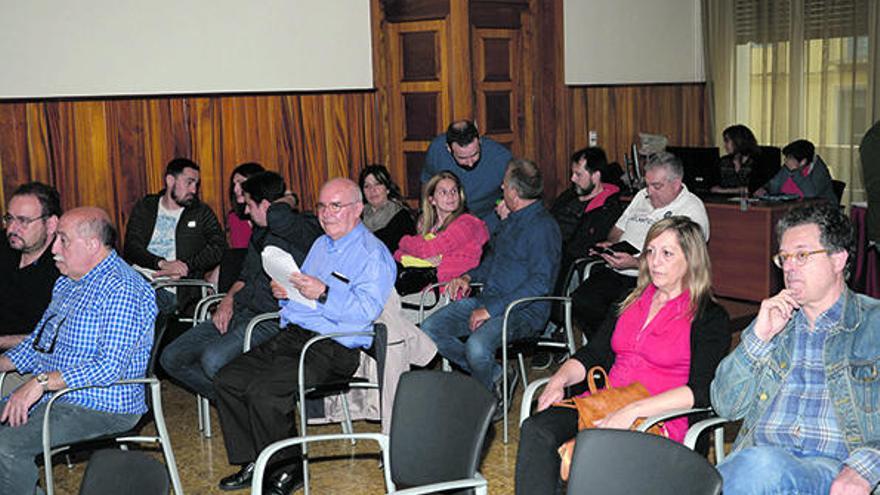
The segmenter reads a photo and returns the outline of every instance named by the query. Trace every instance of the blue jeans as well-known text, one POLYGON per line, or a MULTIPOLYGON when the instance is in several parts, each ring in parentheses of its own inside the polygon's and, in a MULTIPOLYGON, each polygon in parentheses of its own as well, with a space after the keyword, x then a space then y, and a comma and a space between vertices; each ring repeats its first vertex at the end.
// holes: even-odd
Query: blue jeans
POLYGON ((717 466, 723 480, 723 491, 725 495, 751 494, 808 494, 829 493, 831 485, 842 467, 842 463, 835 459, 823 457, 799 457, 781 447, 759 446, 745 448, 732 454, 717 466))
MULTIPOLYGON (((254 315, 249 312, 235 312, 230 321, 225 334, 221 334, 211 320, 207 320, 186 331, 167 346, 160 355, 160 363, 166 372, 189 389, 202 396, 213 400, 215 396, 213 385, 213 378, 220 369, 241 354, 247 325, 254 315)), ((255 327, 250 344, 254 347, 280 332, 277 321, 265 321, 255 327)))
MULTIPOLYGON (((468 372, 490 390, 494 390, 495 379, 501 376, 501 369, 495 358, 496 351, 501 346, 502 336, 503 314, 491 317, 472 333, 469 328, 469 318, 472 311, 482 306, 475 298, 468 298, 450 304, 435 312, 424 321, 421 328, 435 343, 441 355, 468 372), (466 341, 462 342, 461 337, 467 337, 466 341)), ((522 312, 514 310, 511 314, 508 324, 508 342, 539 334, 542 328, 533 328, 522 312)))
MULTIPOLYGON (((42 453, 42 425, 45 408, 45 403, 34 407, 26 424, 18 427, 11 427, 5 424, 0 425, 0 493, 13 495, 34 493, 40 472, 34 462, 35 456, 42 453)), ((140 418, 139 414, 116 414, 101 412, 57 401, 53 406, 51 415, 52 447, 64 445, 117 432, 127 431, 135 425, 140 418)), ((6 406, 3 400, 0 407, 6 406)))

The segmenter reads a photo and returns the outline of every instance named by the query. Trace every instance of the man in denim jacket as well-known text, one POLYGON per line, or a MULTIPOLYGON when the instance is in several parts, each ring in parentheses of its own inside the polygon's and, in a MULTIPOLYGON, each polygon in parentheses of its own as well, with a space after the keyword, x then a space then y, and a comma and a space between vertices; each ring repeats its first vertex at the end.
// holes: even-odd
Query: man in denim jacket
POLYGON ((756 319, 743 333, 741 345, 721 363, 711 386, 711 402, 719 416, 744 420, 731 456, 718 466, 724 481, 724 494, 796 493, 868 494, 880 480, 880 301, 852 293, 845 284, 849 251, 853 243, 853 229, 847 218, 834 205, 812 205, 788 212, 776 226, 781 245, 774 261, 784 271, 785 290, 763 301, 756 319))

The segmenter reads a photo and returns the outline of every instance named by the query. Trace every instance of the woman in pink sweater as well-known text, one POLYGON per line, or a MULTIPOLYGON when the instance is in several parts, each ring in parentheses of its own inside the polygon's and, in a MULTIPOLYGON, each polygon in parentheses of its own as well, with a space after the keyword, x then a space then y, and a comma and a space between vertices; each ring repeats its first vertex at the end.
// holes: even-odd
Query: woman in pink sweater
POLYGON ((394 254, 394 258, 405 267, 436 267, 437 282, 444 283, 462 274, 478 265, 482 254, 482 248, 488 239, 488 231, 483 221, 466 212, 466 198, 458 177, 445 170, 432 177, 424 186, 421 209, 422 213, 417 226, 418 234, 402 237, 398 248, 394 254))

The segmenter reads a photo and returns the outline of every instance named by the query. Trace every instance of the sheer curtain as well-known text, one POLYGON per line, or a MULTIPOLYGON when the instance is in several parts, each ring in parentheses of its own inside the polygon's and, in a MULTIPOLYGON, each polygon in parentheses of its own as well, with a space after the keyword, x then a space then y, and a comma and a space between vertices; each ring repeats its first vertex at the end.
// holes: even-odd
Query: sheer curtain
POLYGON ((751 128, 760 143, 782 147, 789 142, 801 138, 810 140, 828 165, 834 178, 848 183, 843 200, 845 204, 866 199, 857 149, 864 133, 880 116, 880 93, 878 43, 880 9, 878 0, 702 0, 707 77, 712 107, 715 138, 721 144, 721 131, 730 124, 741 123, 751 128))

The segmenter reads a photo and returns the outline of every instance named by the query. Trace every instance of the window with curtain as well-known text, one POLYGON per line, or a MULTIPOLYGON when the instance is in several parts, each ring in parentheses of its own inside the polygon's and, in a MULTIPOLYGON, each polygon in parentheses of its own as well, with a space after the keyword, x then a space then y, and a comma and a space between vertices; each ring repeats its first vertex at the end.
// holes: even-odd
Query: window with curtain
POLYGON ((728 125, 741 122, 753 130, 760 143, 781 146, 802 137, 811 141, 830 168, 833 177, 847 183, 843 202, 864 201, 865 195, 857 148, 866 130, 880 117, 872 108, 877 58, 877 22, 870 19, 880 13, 874 0, 704 0, 708 63, 714 101, 714 121, 718 135, 728 125))

